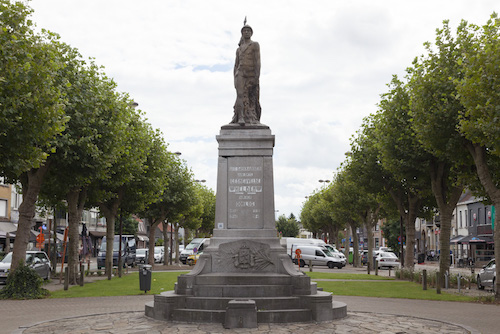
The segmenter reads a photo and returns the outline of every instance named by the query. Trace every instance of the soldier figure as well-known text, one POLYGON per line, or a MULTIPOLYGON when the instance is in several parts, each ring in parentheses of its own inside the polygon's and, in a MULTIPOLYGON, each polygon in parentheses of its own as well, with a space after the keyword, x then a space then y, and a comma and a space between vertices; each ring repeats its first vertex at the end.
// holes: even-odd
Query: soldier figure
POLYGON ((259 85, 260 69, 261 65, 260 60, 260 47, 258 43, 251 40, 253 33, 252 28, 246 24, 246 17, 244 25, 241 30, 242 36, 237 50, 234 71, 234 82, 237 94, 237 98, 234 107, 234 115, 231 123, 236 123, 241 125, 250 124, 260 124, 261 109, 259 101, 259 85))

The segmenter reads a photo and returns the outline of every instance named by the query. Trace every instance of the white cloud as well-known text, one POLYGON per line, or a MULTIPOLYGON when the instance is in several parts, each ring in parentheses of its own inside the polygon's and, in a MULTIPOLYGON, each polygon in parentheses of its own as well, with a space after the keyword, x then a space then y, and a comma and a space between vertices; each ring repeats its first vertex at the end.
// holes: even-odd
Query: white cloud
POLYGON ((235 94, 233 85, 232 68, 243 19, 246 15, 262 51, 261 104, 263 109, 262 122, 270 126, 276 137, 274 161, 276 209, 287 216, 291 212, 298 216, 305 196, 321 186, 317 179, 332 178, 349 148, 349 138, 359 129, 363 117, 375 112, 380 94, 385 92, 393 74, 404 75, 404 70, 414 58, 424 52, 423 43, 434 40, 436 28, 442 27, 442 20, 449 19, 453 28, 463 19, 483 25, 492 12, 500 10, 500 3, 496 0, 473 2, 466 0, 424 0, 416 1, 382 0, 335 1, 263 0, 246 1, 234 0, 207 1, 199 0, 152 0, 141 2, 129 0, 84 1, 44 0, 29 2, 35 12, 33 18, 37 25, 60 34, 63 41, 78 49, 86 57, 93 56, 97 64, 106 66, 105 72, 117 82, 120 91, 128 92, 146 114, 153 127, 161 129, 172 151, 180 151, 197 178, 207 180, 207 185, 215 190, 217 161, 217 143, 215 139, 220 127, 231 120, 235 94), (210 71, 215 66, 226 71, 210 71))

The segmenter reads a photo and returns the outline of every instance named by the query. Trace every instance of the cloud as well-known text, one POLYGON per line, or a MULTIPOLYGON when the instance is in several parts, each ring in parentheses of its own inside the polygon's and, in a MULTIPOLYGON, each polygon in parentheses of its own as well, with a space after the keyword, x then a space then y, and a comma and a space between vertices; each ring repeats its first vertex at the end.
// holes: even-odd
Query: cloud
POLYGON ((251 2, 235 0, 206 1, 198 0, 147 1, 117 0, 79 2, 63 0, 30 1, 35 11, 33 18, 37 25, 60 34, 63 41, 78 49, 86 57, 93 56, 97 64, 105 66, 105 72, 117 82, 119 91, 128 92, 146 114, 153 127, 161 129, 171 151, 180 151, 197 178, 207 180, 207 185, 215 190, 217 170, 217 143, 215 139, 220 127, 231 120, 235 98, 232 69, 244 16, 255 32, 252 38, 260 43, 262 56, 261 90, 262 122, 270 126, 276 137, 274 156, 275 202, 280 214, 299 214, 304 197, 320 187, 318 180, 330 178, 345 158, 344 153, 349 150, 349 139, 359 128, 363 118, 376 111, 379 100, 393 74, 401 76, 414 58, 424 52, 423 43, 434 40, 435 32, 447 18, 455 28, 462 18, 478 24, 484 24, 492 12, 500 10, 498 0, 487 0, 473 3, 468 0, 375 1, 371 0, 347 1, 317 0, 308 2, 296 0, 255 0, 251 2))

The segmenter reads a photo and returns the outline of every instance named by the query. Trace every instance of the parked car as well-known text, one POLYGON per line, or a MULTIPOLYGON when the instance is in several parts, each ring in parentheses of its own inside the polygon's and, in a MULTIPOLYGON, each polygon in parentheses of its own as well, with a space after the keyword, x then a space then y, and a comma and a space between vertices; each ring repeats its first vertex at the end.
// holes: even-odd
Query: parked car
POLYGON ((368 261, 368 250, 362 250, 360 256, 361 254, 361 264, 363 265, 367 265, 368 261))
POLYGON ((164 246, 155 246, 154 249, 154 262, 157 263, 163 263, 164 261, 164 246))
POLYGON ((147 248, 139 248, 141 249, 136 249, 136 263, 139 263, 144 264, 147 262, 148 250, 147 248))
POLYGON ((400 263, 398 258, 395 254, 391 252, 387 252, 379 251, 376 257, 376 261, 378 261, 378 268, 385 268, 383 267, 389 268, 393 268, 397 267, 398 268, 400 267, 400 263))
POLYGON ((204 248, 208 246, 210 242, 210 238, 196 238, 191 241, 191 243, 186 246, 185 249, 180 252, 180 256, 179 258, 182 263, 185 264, 187 263, 187 259, 189 255, 195 254, 204 250, 204 248))
POLYGON ((327 244, 323 246, 325 248, 333 254, 335 254, 340 257, 343 268, 345 266, 347 261, 345 255, 338 250, 333 246, 328 244, 327 244))
POLYGON ((191 266, 196 264, 196 263, 200 256, 203 252, 198 252, 197 254, 193 254, 188 256, 187 260, 187 264, 191 266))
MULTIPOLYGON (((46 253, 42 251, 26 251, 26 265, 35 270, 40 277, 46 280, 50 279, 50 276, 52 268, 48 257, 46 253)), ((12 259, 12 252, 9 252, 0 263, 0 283, 5 284, 10 270, 12 259)))
POLYGON ((477 276, 477 285, 478 289, 483 289, 487 286, 492 287, 493 291, 494 292, 495 292, 496 286, 496 266, 495 259, 493 259, 486 265, 480 270, 477 276))

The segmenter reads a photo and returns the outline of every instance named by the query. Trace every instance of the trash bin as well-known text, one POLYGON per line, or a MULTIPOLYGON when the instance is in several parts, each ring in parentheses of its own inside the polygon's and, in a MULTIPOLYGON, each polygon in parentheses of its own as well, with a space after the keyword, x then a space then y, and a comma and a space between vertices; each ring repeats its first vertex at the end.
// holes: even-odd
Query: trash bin
POLYGON ((152 265, 141 265, 139 268, 139 276, 140 290, 146 292, 151 290, 152 265))
POLYGON ((421 264, 425 262, 425 254, 423 253, 419 253, 417 259, 418 264, 421 264))

